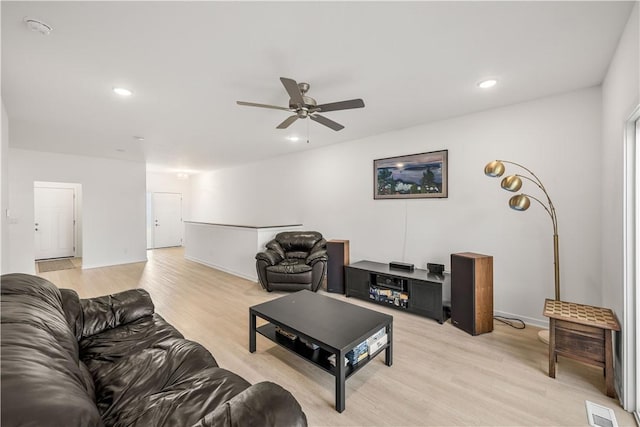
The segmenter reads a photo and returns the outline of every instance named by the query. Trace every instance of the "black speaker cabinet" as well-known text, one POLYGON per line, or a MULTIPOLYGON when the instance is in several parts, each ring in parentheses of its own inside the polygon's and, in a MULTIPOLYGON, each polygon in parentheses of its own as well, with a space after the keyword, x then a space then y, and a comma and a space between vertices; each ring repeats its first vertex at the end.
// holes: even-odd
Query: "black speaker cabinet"
POLYGON ((350 263, 349 258, 349 240, 328 240, 327 245, 328 262, 327 269, 327 292, 345 294, 345 271, 344 267, 350 263))
POLYGON ((463 253, 451 254, 451 320, 453 325, 473 335, 479 335, 493 330, 493 257, 474 253, 463 253))

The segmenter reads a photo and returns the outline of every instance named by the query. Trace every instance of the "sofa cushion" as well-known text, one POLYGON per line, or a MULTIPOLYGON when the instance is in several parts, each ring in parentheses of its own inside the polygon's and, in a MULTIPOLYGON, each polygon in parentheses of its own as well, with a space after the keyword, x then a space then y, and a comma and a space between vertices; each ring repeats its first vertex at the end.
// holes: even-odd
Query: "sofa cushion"
POLYGON ((200 344, 187 340, 158 314, 155 314, 83 339, 80 344, 82 358, 89 368, 95 381, 97 405, 106 425, 155 426, 191 425, 251 385, 235 374, 218 367, 214 357, 200 344))
POLYGON ((275 383, 265 381, 252 386, 219 407, 192 427, 209 427, 226 426, 233 427, 256 426, 272 426, 303 427, 307 425, 307 420, 297 401, 293 400, 290 393, 275 383), (288 411, 273 411, 272 407, 288 407, 288 411))
MULTIPOLYGON (((80 353, 82 361, 86 364, 94 377, 98 371, 110 369, 112 365, 121 359, 129 357, 147 348, 158 346, 166 346, 177 338, 182 340, 183 336, 172 326, 168 323, 158 314, 154 314, 125 325, 85 338, 80 341, 80 353)), ((214 364, 215 359, 209 354, 214 364)))
POLYGON ((86 381, 86 370, 84 376, 78 358, 78 346, 76 338, 69 328, 63 311, 60 293, 54 285, 42 278, 23 274, 2 275, 0 308, 2 325, 1 338, 2 355, 1 364, 2 379, 1 384, 1 425, 6 426, 102 426, 103 424, 86 381))
POLYGON ((132 289, 117 294, 94 298, 81 300, 83 316, 83 331, 82 336, 87 337, 118 326, 130 323, 143 317, 152 315, 154 312, 154 306, 149 294, 144 289, 132 289))
POLYGON ((304 263, 304 259, 296 260, 290 259, 284 261, 278 265, 266 267, 266 275, 269 283, 312 283, 312 267, 304 263))
POLYGON ((303 261, 308 257, 309 253, 310 252, 304 251, 290 251, 286 253, 286 259, 290 260, 295 259, 303 260, 303 261))
POLYGON ((305 252, 309 252, 322 237, 321 233, 312 231, 304 232, 306 231, 290 231, 288 232, 281 232, 276 235, 275 239, 286 253, 294 251, 305 252))

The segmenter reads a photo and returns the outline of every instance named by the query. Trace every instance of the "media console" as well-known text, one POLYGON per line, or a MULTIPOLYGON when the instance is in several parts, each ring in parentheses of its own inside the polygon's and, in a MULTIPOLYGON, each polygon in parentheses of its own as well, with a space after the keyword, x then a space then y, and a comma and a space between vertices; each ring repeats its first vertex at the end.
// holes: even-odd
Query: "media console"
POLYGON ((443 287, 445 280, 443 275, 433 274, 421 269, 410 271, 390 269, 388 264, 366 261, 360 261, 345 267, 345 274, 346 296, 359 298, 437 320, 441 324, 448 319, 448 301, 443 301, 443 287))

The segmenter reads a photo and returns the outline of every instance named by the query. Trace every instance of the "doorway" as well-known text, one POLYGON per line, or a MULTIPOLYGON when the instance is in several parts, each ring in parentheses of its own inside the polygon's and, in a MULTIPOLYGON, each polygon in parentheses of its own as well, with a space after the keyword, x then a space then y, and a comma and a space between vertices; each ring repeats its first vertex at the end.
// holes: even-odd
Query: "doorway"
POLYGON ((181 246, 183 241, 182 202, 182 193, 153 192, 149 201, 149 210, 151 213, 148 217, 150 221, 148 228, 150 232, 148 240, 151 248, 159 248, 181 246))
POLYGON ((45 259, 77 257, 79 250, 77 242, 79 233, 78 208, 78 198, 80 191, 80 184, 44 182, 34 182, 34 257, 36 261, 45 259))

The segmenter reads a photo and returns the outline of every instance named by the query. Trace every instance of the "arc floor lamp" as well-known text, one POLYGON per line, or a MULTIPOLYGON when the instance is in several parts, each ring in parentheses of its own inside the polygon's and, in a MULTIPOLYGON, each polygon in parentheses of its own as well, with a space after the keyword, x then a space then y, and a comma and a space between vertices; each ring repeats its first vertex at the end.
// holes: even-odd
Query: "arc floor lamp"
MULTIPOLYGON (((495 160, 488 163, 484 169, 484 173, 489 177, 501 177, 505 171, 505 163, 516 166, 528 172, 529 176, 519 174, 509 175, 502 179, 501 186, 504 190, 511 192, 518 192, 522 187, 522 180, 524 179, 529 181, 536 185, 544 194, 546 198, 546 203, 535 197, 529 194, 521 193, 510 198, 509 203, 509 207, 517 211, 525 211, 530 207, 532 199, 539 203, 545 210, 551 218, 553 230, 554 265, 555 287, 555 300, 560 300, 559 250, 558 226, 555 208, 551 200, 547 191, 539 178, 529 169, 522 165, 515 162, 503 160, 495 160)), ((548 342, 548 331, 541 331, 539 336, 542 341, 548 342)))

